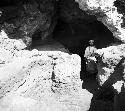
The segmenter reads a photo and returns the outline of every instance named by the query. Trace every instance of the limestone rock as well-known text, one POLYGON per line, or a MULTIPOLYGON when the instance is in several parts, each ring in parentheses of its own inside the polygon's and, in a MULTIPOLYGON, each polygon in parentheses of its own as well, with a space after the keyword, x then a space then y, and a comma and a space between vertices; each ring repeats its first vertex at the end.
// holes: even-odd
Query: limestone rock
MULTIPOLYGON (((125 45, 123 44, 121 45, 116 46, 112 46, 105 48, 99 49, 96 51, 97 55, 97 59, 98 61, 97 65, 98 69, 98 79, 101 86, 111 75, 112 74, 113 74, 115 70, 122 70, 117 68, 116 67, 116 66, 120 68, 120 66, 117 66, 119 62, 120 62, 123 57, 125 57, 124 50, 125 52, 125 45)), ((118 72, 120 73, 120 71, 118 72)), ((118 75, 120 76, 120 74, 118 75)))
POLYGON ((125 47, 125 44, 121 44, 121 45, 107 47, 107 48, 98 49, 96 52, 96 56, 98 63, 97 61, 98 73, 98 81, 101 87, 98 90, 94 95, 91 103, 91 107, 89 111, 100 110, 105 110, 107 109, 109 111, 123 111, 125 105, 124 103, 125 97, 124 99, 125 91, 125 84, 124 79, 125 75, 124 70, 125 72, 125 55, 124 51, 125 47), (102 107, 97 107, 100 106, 102 107), (109 108, 108 106, 109 104, 109 108))
POLYGON ((20 111, 29 111, 27 110, 34 111, 42 111, 40 110, 49 111, 53 110, 60 111, 87 111, 89 108, 92 96, 92 94, 87 91, 82 89, 82 82, 80 79, 81 60, 79 56, 74 54, 70 55, 66 53, 59 51, 39 51, 35 49, 31 51, 25 50, 23 48, 23 50, 19 48, 14 50, 14 47, 10 47, 11 45, 13 46, 12 42, 7 42, 11 40, 15 40, 16 39, 11 39, 7 38, 3 41, 6 41, 9 45, 10 46, 2 44, 1 45, 0 50, 4 51, 6 53, 1 53, 3 56, 0 57, 0 59, 4 61, 0 67, 0 110, 3 111, 15 111, 13 110, 20 111), (9 53, 9 58, 7 54, 7 53, 9 53))
MULTIPOLYGON (((113 33, 114 37, 115 37, 124 42, 125 42, 125 38, 124 34, 125 32, 124 28, 122 24, 124 24, 123 17, 124 19, 124 14, 122 14, 117 10, 117 6, 115 6, 115 1, 117 0, 74 0, 79 3, 79 7, 83 10, 90 14, 95 15, 96 15, 97 19, 98 20, 102 22, 103 24, 107 26, 109 30, 113 33)), ((122 6, 124 3, 123 1, 122 6)))
POLYGON ((19 7, 10 6, 6 7, 2 7, 1 9, 3 13, 2 12, 1 20, 2 24, 2 29, 4 29, 7 34, 8 34, 9 38, 18 39, 22 39, 24 43, 25 43, 27 47, 30 47, 32 42, 32 36, 36 33, 40 32, 40 37, 38 38, 45 39, 49 36, 53 34, 52 33, 56 24, 56 22, 55 9, 51 8, 54 7, 54 3, 52 2, 47 2, 46 6, 43 1, 38 4, 36 1, 33 0, 33 1, 25 3, 21 3, 21 2, 18 3, 19 7), (48 7, 50 3, 50 10, 44 10, 44 9, 47 5, 48 7), (14 11, 18 12, 13 14, 13 13, 14 11), (42 9, 40 8, 42 4, 42 9), (8 14, 9 13, 10 13, 12 14, 8 14), (8 10, 9 9, 11 10, 8 10))

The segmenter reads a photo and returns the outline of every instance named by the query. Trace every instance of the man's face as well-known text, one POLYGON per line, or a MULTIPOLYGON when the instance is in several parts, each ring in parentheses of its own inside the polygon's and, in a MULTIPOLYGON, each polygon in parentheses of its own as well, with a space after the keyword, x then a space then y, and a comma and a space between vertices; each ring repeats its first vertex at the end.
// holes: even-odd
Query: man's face
POLYGON ((92 41, 91 40, 89 44, 91 45, 94 45, 94 42, 92 41))

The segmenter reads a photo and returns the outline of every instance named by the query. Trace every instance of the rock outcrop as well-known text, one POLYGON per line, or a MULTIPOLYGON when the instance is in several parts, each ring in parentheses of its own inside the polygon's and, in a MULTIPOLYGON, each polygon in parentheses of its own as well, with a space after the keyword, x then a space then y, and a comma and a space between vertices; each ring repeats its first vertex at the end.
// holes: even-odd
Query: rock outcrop
POLYGON ((22 39, 26 45, 27 47, 31 46, 32 40, 33 35, 39 33, 38 38, 43 40, 46 39, 51 36, 54 28, 56 24, 56 12, 54 0, 48 1, 47 0, 43 2, 44 1, 38 1, 32 0, 28 2, 24 2, 20 1, 17 6, 11 6, 1 7, 2 14, 0 18, 1 26, 2 24, 2 29, 4 29, 7 34, 8 34, 9 38, 18 39, 22 39))
MULTIPOLYGON (((125 46, 123 43, 122 45, 112 46, 110 46, 106 48, 98 49, 96 52, 97 55, 96 56, 98 61, 97 65, 98 69, 98 80, 100 84, 101 85, 109 78, 111 74, 113 74, 115 70, 114 70, 123 57, 125 57, 124 51, 125 47, 125 46)), ((120 68, 119 70, 121 70, 120 68)))
POLYGON ((119 10, 121 6, 123 10, 124 3, 125 5, 124 0, 119 0, 121 1, 117 0, 74 0, 79 3, 79 7, 83 10, 87 12, 89 14, 95 15, 98 18, 96 19, 100 21, 105 25, 106 25, 109 30, 113 33, 114 37, 115 37, 124 42, 125 42, 125 37, 124 32, 125 34, 124 24, 123 26, 124 22, 124 13, 123 13, 124 11, 119 10), (117 4, 116 6, 116 2, 118 2, 117 4))
POLYGON ((3 111, 15 111, 13 110, 20 111, 43 111, 41 110, 48 111, 53 111, 51 110, 60 111, 87 111, 89 108, 92 96, 92 94, 87 91, 82 89, 82 82, 80 79, 80 75, 81 63, 80 65, 81 60, 79 56, 74 54, 70 55, 66 53, 59 51, 39 51, 35 49, 31 51, 25 50, 24 50, 22 42, 18 41, 14 41, 16 39, 9 39, 6 34, 5 36, 1 36, 0 57, 0 110, 3 111), (17 43, 13 44, 13 41, 16 42, 17 43), (20 42, 20 46, 18 46, 19 44, 20 42))
POLYGON ((111 111, 123 111, 125 104, 124 105, 125 96, 124 98, 125 93, 125 89, 124 85, 125 85, 124 79, 125 73, 124 74, 125 62, 125 53, 124 55, 125 48, 125 44, 121 44, 123 45, 111 46, 106 48, 100 49, 99 49, 96 51, 97 65, 98 70, 97 79, 100 85, 100 87, 96 93, 94 95, 91 103, 91 107, 89 111, 93 111, 98 109, 99 110, 104 110, 106 107, 106 105, 108 109, 106 110, 111 111), (98 107, 101 103, 102 105, 99 107, 98 107))

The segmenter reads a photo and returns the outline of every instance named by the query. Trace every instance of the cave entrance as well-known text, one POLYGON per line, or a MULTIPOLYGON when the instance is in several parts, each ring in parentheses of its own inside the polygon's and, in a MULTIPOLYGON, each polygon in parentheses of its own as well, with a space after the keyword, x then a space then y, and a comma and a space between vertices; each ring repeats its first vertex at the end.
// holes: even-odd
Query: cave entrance
MULTIPOLYGON (((97 48, 98 49, 106 47, 111 45, 112 44, 117 44, 121 43, 120 41, 114 38, 112 33, 104 24, 99 21, 95 20, 87 21, 86 20, 79 23, 77 22, 72 23, 68 23, 59 18, 56 26, 53 33, 53 38, 58 41, 62 44, 64 45, 64 47, 68 48, 68 49, 71 53, 78 54, 81 58, 81 76, 86 74, 86 65, 84 56, 84 52, 87 46, 89 45, 88 42, 91 39, 95 40, 95 45, 97 48)), ((80 78, 85 78, 83 77, 82 77, 80 78)))
POLYGON ((120 41, 114 38, 112 33, 104 24, 99 21, 95 20, 89 21, 85 21, 78 23, 76 22, 72 23, 68 23, 60 19, 59 19, 57 24, 54 30, 53 34, 53 38, 61 43, 67 48, 69 49, 71 53, 75 53, 81 55, 79 56, 83 56, 85 48, 88 46, 88 42, 90 39, 94 39, 95 40, 95 44, 97 48, 103 48, 109 46, 109 45, 114 43, 117 42, 119 43, 120 41))

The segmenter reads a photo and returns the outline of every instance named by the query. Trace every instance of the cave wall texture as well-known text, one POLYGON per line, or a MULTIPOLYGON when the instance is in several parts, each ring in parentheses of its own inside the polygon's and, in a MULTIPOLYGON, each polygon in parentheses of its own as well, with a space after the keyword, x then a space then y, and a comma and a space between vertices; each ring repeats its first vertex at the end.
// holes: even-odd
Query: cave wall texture
POLYGON ((9 36, 11 38, 18 39, 22 39, 24 43, 28 46, 30 46, 32 42, 32 38, 34 34, 35 33, 39 33, 37 34, 39 35, 34 38, 40 39, 44 39, 51 35, 51 33, 52 33, 56 23, 56 17, 55 13, 56 11, 55 6, 55 2, 54 0, 48 1, 50 0, 42 1, 33 1, 35 0, 27 1, 17 1, 15 0, 15 2, 8 1, 4 1, 0 8, 2 12, 2 14, 0 18, 1 26, 1 28, 5 30, 5 31, 9 36))
MULTIPOLYGON (((76 49, 84 49, 86 46, 88 40, 93 39, 96 41, 96 46, 99 48, 105 47, 111 43, 114 42, 114 38, 112 32, 105 26, 99 21, 97 21, 98 16, 97 18, 94 14, 89 13, 85 13, 88 11, 79 9, 79 4, 73 0, 13 0, 15 1, 8 0, 4 0, 6 1, 1 1, 1 6, 0 8, 3 13, 0 19, 2 26, 10 36, 12 38, 16 36, 14 35, 18 35, 18 38, 21 38, 25 43, 30 45, 33 40, 33 46, 40 45, 41 45, 44 40, 52 37, 56 40, 60 42, 66 47, 70 48, 70 50, 75 52, 79 50, 76 49)), ((82 52, 80 50, 78 53, 82 52)))
POLYGON ((84 10, 90 14, 92 14, 96 15, 97 19, 98 20, 102 22, 103 24, 107 26, 109 30, 113 33, 114 37, 115 37, 121 40, 121 41, 125 41, 124 32, 125 32, 124 27, 124 13, 123 9, 124 5, 124 1, 120 0, 76 0, 74 1, 78 2, 81 9, 84 10))

